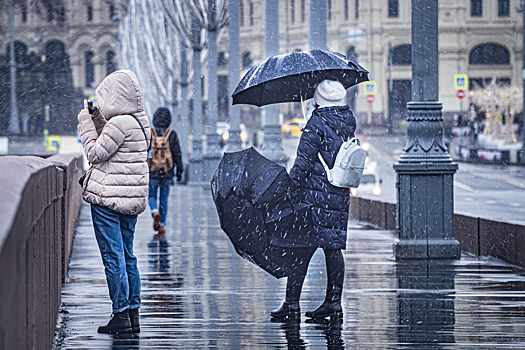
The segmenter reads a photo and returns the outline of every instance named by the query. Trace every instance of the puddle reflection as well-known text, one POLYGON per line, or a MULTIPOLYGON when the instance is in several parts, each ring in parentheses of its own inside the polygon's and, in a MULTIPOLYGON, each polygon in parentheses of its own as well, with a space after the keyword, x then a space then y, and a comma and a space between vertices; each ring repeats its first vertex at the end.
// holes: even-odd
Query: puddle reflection
POLYGON ((345 349, 345 345, 344 341, 342 337, 343 324, 343 320, 339 318, 335 318, 334 320, 330 319, 309 319, 305 322, 315 324, 315 330, 321 330, 326 340, 326 348, 330 350, 336 350, 345 349))
MULTIPOLYGON (((184 279, 182 274, 178 273, 171 273, 170 248, 170 244, 165 237, 155 234, 152 239, 148 244, 148 262, 149 272, 145 280, 152 285, 155 285, 155 289, 162 291, 170 291, 183 289, 184 283, 184 279)), ((147 296, 149 300, 147 307, 142 309, 148 313, 150 317, 172 319, 174 318, 179 319, 184 317, 183 301, 181 297, 175 293, 169 293, 164 292, 147 296)))
POLYGON ((455 295, 454 295, 456 268, 455 262, 447 260, 439 261, 401 261, 396 264, 396 274, 398 281, 397 303, 398 307, 398 342, 405 345, 401 348, 410 349, 441 349, 448 344, 455 343, 454 333, 455 321, 455 295))

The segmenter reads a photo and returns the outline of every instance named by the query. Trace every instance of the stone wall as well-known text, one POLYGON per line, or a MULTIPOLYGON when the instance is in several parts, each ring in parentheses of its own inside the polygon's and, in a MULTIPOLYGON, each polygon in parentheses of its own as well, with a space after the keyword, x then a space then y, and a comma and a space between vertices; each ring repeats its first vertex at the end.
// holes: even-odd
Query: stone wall
POLYGON ((0 157, 0 326, 0 349, 51 349, 57 315, 61 300, 61 287, 70 252, 74 225, 76 221, 81 198, 75 188, 74 177, 83 170, 81 154, 44 159, 31 156, 8 156, 0 157))
MULTIPOLYGON (((483 256, 491 256, 521 267, 525 267, 525 226, 464 215, 455 213, 454 216, 454 228, 455 238, 460 242, 462 251, 471 253, 478 257, 483 256)), ((384 229, 391 230, 396 230, 396 203, 387 203, 375 200, 356 197, 352 197, 350 207, 350 219, 367 222, 384 229)))

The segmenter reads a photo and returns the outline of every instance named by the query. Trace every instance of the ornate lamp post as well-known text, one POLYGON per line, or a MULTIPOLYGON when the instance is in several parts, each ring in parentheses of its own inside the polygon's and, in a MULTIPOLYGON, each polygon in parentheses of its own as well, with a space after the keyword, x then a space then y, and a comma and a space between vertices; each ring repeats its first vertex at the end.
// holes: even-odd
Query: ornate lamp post
POLYGON ((522 87, 524 103, 523 115, 522 120, 523 120, 522 129, 523 142, 520 157, 520 163, 525 165, 525 0, 520 0, 520 5, 517 9, 518 12, 522 14, 523 18, 523 27, 522 31, 523 39, 523 50, 522 48, 523 54, 522 58, 523 63, 522 74, 523 80, 522 87))
POLYGON ((9 132, 16 134, 20 133, 19 114, 17 105, 16 82, 16 59, 15 55, 14 34, 14 0, 9 0, 9 31, 10 49, 9 53, 10 57, 9 63, 10 71, 10 115, 10 119, 8 128, 9 132))
MULTIPOLYGON (((281 165, 286 166, 288 158, 284 152, 282 145, 281 126, 279 122, 279 118, 280 108, 278 104, 275 104, 263 107, 262 121, 264 132, 264 142, 261 146, 261 153, 267 158, 281 165)), ((265 52, 266 58, 279 54, 279 0, 265 0, 265 52)))
POLYGON ((408 102, 408 140, 401 157, 394 167, 397 174, 397 230, 400 240, 394 246, 395 258, 402 259, 460 258, 460 243, 454 238, 453 215, 453 176, 458 167, 451 159, 443 142, 442 105, 438 100, 438 0, 412 0, 412 102, 408 102))
POLYGON ((239 8, 240 4, 240 0, 229 0, 228 5, 228 10, 229 50, 229 75, 228 80, 229 88, 228 99, 230 127, 230 136, 228 141, 227 152, 234 152, 242 149, 242 144, 240 126, 240 106, 236 105, 232 105, 232 101, 231 94, 235 89, 240 80, 240 26, 239 19, 240 13, 239 8))

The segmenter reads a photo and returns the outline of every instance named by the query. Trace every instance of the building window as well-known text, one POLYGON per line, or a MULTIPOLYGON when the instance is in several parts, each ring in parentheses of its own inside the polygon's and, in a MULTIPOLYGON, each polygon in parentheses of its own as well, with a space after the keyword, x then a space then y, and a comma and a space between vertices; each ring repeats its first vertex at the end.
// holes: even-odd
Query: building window
POLYGON ((93 17, 93 11, 92 6, 87 6, 87 19, 88 21, 92 21, 93 17))
POLYGON ((85 87, 90 88, 94 87, 94 65, 92 61, 94 54, 91 52, 86 52, 85 55, 85 87))
POLYGON ((226 66, 228 64, 227 53, 223 51, 222 51, 218 53, 218 66, 226 66))
POLYGON ((27 6, 24 2, 24 4, 22 4, 22 22, 25 23, 27 22, 27 6))
POLYGON ((301 0, 301 22, 303 22, 304 24, 306 17, 305 19, 306 14, 305 7, 305 0, 301 0))
POLYGON ((291 15, 291 22, 292 24, 295 23, 295 2, 294 0, 290 0, 291 2, 290 1, 291 15))
POLYGON ((250 2, 249 7, 250 22, 250 26, 253 26, 254 24, 254 6, 253 2, 250 2))
POLYGON ((510 55, 508 50, 503 46, 496 44, 488 43, 490 44, 482 44, 477 46, 473 48, 469 55, 469 63, 473 65, 499 65, 510 64, 510 55))
POLYGON ((106 74, 108 75, 115 71, 116 71, 116 65, 114 60, 115 56, 115 53, 112 51, 108 51, 106 54, 106 74))
POLYGON ((471 0, 471 17, 482 17, 483 13, 482 8, 483 10, 483 4, 482 0, 471 0))
POLYGON ((116 16, 115 9, 115 7, 112 3, 109 7, 109 19, 113 21, 113 20, 116 16))
POLYGON ((52 68, 55 72, 60 70, 68 67, 68 60, 67 55, 65 51, 65 46, 62 42, 57 40, 54 40, 47 43, 45 47, 45 53, 46 59, 45 61, 49 68, 52 68))
POLYGON ((65 7, 62 6, 60 9, 59 14, 59 21, 61 22, 65 22, 65 7))
POLYGON ((240 20, 240 25, 241 27, 245 25, 244 16, 244 2, 242 1, 240 1, 240 7, 239 5, 240 13, 239 12, 240 20))
POLYGON ((359 0, 355 0, 355 18, 358 19, 359 17, 359 0))
POLYGON ((47 22, 52 22, 54 18, 54 10, 52 6, 50 5, 48 5, 47 12, 47 22))
POLYGON ((399 17, 399 0, 388 0, 388 17, 391 18, 395 18, 399 17))
POLYGON ((253 63, 250 52, 247 51, 242 54, 242 60, 241 58, 242 63, 242 67, 243 69, 247 69, 251 67, 253 63))
POLYGON ((328 10, 327 8, 328 16, 328 20, 331 21, 332 19, 332 1, 330 0, 328 0, 327 4, 328 10))
POLYGON ((344 16, 345 20, 348 20, 349 16, 348 10, 349 12, 348 0, 344 0, 344 16))
POLYGON ((410 65, 412 64, 411 57, 411 45, 402 45, 392 49, 390 53, 391 57, 389 59, 392 65, 397 66, 406 65, 410 65))
POLYGON ((509 17, 510 0, 498 0, 498 17, 509 17))

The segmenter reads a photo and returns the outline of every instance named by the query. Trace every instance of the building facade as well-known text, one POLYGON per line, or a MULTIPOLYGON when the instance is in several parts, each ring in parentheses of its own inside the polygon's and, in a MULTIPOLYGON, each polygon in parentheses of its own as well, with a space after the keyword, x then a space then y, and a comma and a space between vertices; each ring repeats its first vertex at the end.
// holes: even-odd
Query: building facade
MULTIPOLYGON (((31 0, 15 1, 14 14, 14 35, 17 66, 17 94, 20 117, 23 131, 30 134, 39 133, 42 128, 42 120, 46 106, 51 119, 50 132, 66 132, 75 130, 77 124, 70 118, 75 118, 82 105, 82 99, 93 95, 95 87, 101 82, 106 75, 117 69, 116 46, 119 20, 125 16, 127 1, 93 0, 57 0, 53 1, 31 0)), ((9 114, 9 46, 8 9, 6 0, 0 3, 0 70, 3 74, 0 78, 0 129, 5 131, 9 114)))
MULTIPOLYGON (((350 89, 348 95, 349 103, 357 115, 360 128, 373 127, 385 130, 389 128, 402 133, 406 128, 406 103, 411 100, 411 0, 327 0, 327 46, 329 50, 339 52, 354 58, 371 73, 371 78, 377 82, 377 92, 373 103, 368 103, 361 87, 350 89)), ((522 68, 523 24, 522 15, 515 10, 519 4, 514 0, 439 0, 439 77, 440 85, 439 98, 443 105, 444 125, 453 125, 461 113, 466 113, 469 105, 468 97, 463 100, 458 99, 453 84, 454 73, 468 74, 470 90, 495 78, 500 82, 521 88, 522 84, 521 72, 522 68)), ((242 75, 254 64, 265 59, 264 47, 264 0, 242 0, 240 8, 241 18, 241 51, 242 75)), ((308 50, 309 0, 284 0, 280 2, 280 52, 284 54, 297 50, 308 50)), ((285 119, 295 116, 302 117, 300 104, 283 104, 280 109, 285 119)), ((258 108, 243 107, 243 119, 257 118, 258 108)), ((219 47, 219 55, 227 55, 227 36, 224 36, 219 47)), ((219 75, 227 76, 227 65, 223 65, 219 75)))

